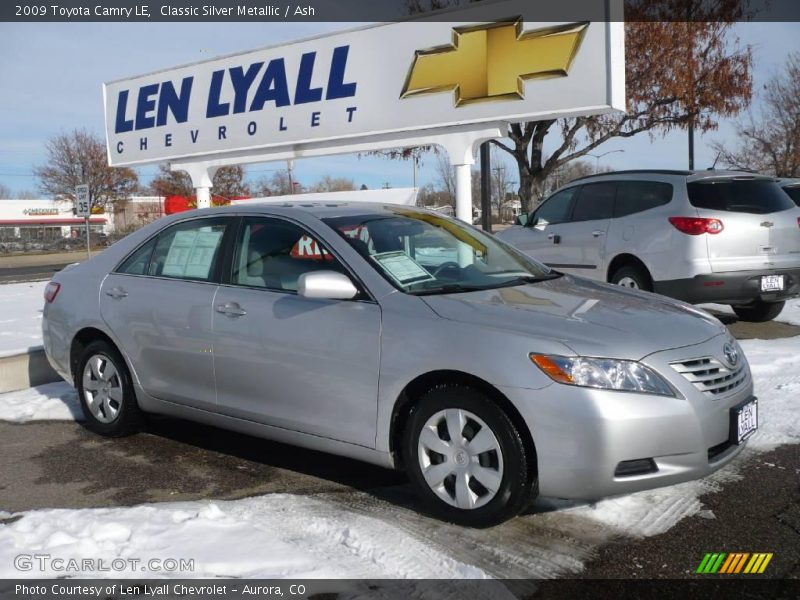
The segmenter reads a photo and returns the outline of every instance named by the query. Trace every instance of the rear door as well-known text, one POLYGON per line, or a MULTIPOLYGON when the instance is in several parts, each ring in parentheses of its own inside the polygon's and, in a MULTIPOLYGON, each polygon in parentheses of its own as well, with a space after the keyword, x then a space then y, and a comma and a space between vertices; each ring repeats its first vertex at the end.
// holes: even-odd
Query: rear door
POLYGON ((226 217, 195 219, 178 223, 167 228, 128 257, 117 270, 106 277, 100 291, 101 314, 127 355, 145 392, 157 398, 208 410, 216 409, 216 398, 212 349, 212 308, 221 265, 222 241, 233 219, 226 217))
POLYGON ((772 180, 752 177, 719 178, 688 182, 687 187, 690 202, 697 210, 699 217, 719 219, 723 224, 723 231, 706 235, 709 259, 713 272, 752 270, 762 270, 797 267, 800 263, 800 232, 794 203, 772 180))

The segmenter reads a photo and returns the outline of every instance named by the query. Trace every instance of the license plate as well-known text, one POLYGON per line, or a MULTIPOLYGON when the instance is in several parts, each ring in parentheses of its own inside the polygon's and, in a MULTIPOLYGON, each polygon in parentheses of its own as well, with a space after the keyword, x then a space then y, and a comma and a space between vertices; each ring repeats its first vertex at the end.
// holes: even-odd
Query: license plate
POLYGON ((761 277, 761 291, 780 291, 784 290, 784 275, 766 275, 761 277))
POLYGON ((753 399, 731 409, 731 417, 732 441, 739 445, 753 434, 758 429, 758 407, 757 400, 753 399))

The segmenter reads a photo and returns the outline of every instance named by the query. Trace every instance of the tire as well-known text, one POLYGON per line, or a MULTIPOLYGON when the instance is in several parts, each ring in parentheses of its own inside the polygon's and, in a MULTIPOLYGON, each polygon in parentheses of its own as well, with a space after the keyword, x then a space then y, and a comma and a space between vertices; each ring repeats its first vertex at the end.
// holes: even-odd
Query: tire
POLYGON ((611 283, 632 289, 638 289, 646 291, 652 291, 652 286, 651 279, 646 271, 637 265, 630 264, 621 267, 614 272, 610 280, 611 283))
POLYGON ((124 360, 118 350, 106 341, 98 340, 87 345, 80 356, 75 376, 76 385, 87 428, 94 432, 107 437, 120 437, 133 434, 141 429, 144 419, 136 399, 130 375, 124 360), (113 373, 108 373, 109 366, 113 369, 113 373))
POLYGON ((403 457, 408 475, 422 500, 436 515, 447 521, 473 527, 489 527, 514 517, 531 503, 538 488, 535 474, 535 457, 529 456, 520 433, 504 411, 488 396, 469 387, 458 385, 441 385, 426 392, 413 408, 403 436, 403 457), (447 417, 459 417, 450 419, 454 427, 461 427, 461 444, 451 444, 447 417), (472 453, 468 444, 474 440, 491 449, 472 453), (432 486, 426 479, 426 475, 433 481, 442 480, 432 486), (484 427, 488 428, 488 435, 482 433, 484 427), (442 452, 432 451, 434 446, 442 452))
POLYGON ((752 304, 745 306, 731 306, 740 320, 750 322, 765 322, 773 320, 780 314, 784 307, 786 301, 776 302, 765 302, 758 300, 752 304))

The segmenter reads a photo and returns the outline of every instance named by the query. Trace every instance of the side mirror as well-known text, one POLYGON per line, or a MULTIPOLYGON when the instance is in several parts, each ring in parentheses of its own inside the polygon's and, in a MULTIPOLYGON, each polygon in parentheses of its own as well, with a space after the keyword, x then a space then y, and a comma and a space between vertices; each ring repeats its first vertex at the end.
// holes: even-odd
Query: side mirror
POLYGON ((515 221, 515 225, 524 226, 527 224, 528 220, 528 215, 525 213, 521 213, 516 217, 515 221))
POLYGON ((348 276, 335 271, 324 270, 301 274, 298 280, 297 292, 300 296, 309 298, 338 299, 344 300, 353 298, 358 294, 358 290, 348 276))

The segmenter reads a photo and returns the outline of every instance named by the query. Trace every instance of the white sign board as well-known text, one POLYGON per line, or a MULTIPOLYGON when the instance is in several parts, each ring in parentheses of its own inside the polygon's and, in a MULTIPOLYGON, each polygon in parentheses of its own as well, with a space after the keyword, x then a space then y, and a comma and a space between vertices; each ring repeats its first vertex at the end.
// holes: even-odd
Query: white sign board
MULTIPOLYGON (((501 23, 476 21, 475 7, 454 11, 450 22, 420 19, 366 27, 216 59, 105 84, 104 99, 109 164, 118 166, 192 157, 222 156, 234 152, 292 148, 300 156, 304 148, 323 141, 374 140, 383 135, 411 131, 442 131, 451 126, 593 114, 624 109, 623 23, 619 22, 550 23, 525 20, 533 3, 510 0, 493 4, 493 13, 510 19, 501 23)), ((606 0, 610 12, 623 0, 606 0)))
POLYGON ((91 209, 89 187, 88 185, 78 185, 76 188, 76 197, 75 206, 76 216, 82 218, 88 218, 91 214, 91 209))

